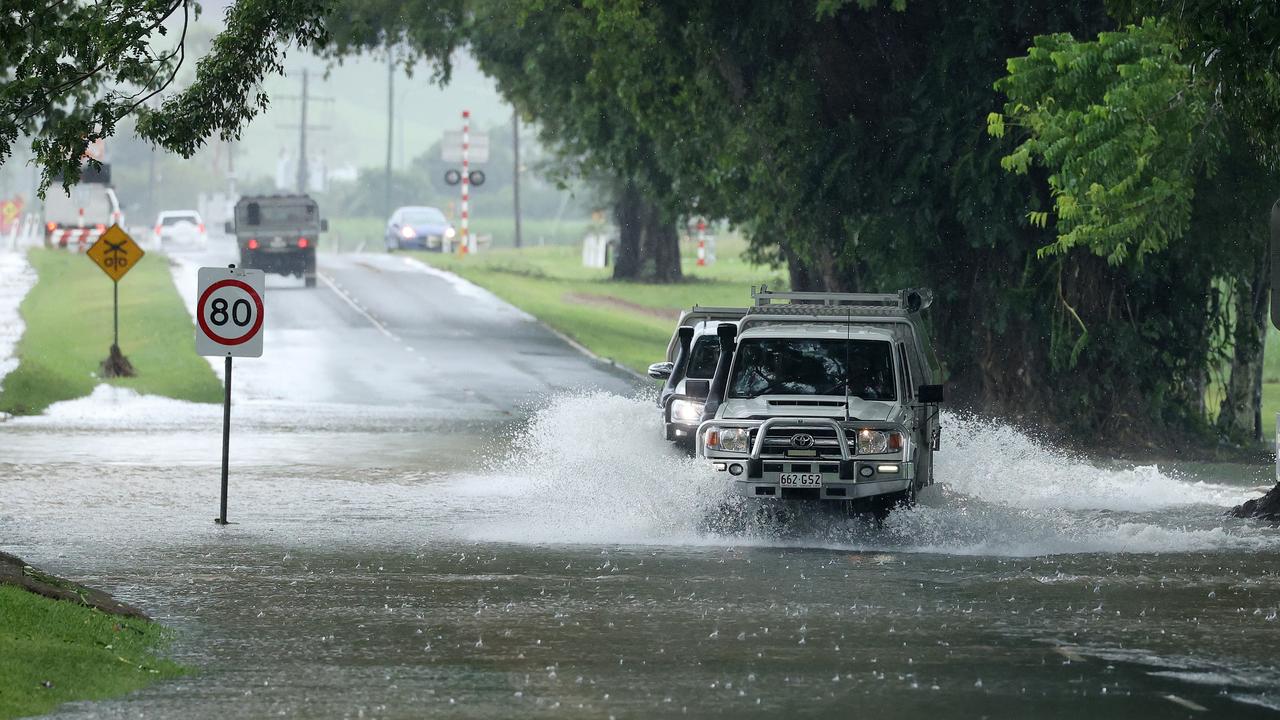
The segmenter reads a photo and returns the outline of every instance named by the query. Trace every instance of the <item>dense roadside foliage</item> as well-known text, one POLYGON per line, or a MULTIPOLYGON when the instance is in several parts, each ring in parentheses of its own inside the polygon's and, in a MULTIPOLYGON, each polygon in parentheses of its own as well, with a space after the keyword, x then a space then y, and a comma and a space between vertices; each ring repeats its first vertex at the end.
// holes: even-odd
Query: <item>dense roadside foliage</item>
POLYGON ((1052 209, 1030 213, 1030 220, 1055 232, 1039 254, 1056 265, 1074 253, 1104 259, 1115 279, 1108 286, 1068 284, 1056 300, 1059 318, 1052 328, 1057 368, 1123 360, 1153 370, 1150 393, 1177 387, 1189 390, 1172 398, 1190 420, 1217 411, 1220 430, 1239 439, 1260 437, 1262 347, 1269 282, 1265 257, 1265 218, 1275 190, 1272 173, 1246 147, 1246 134, 1224 109, 1219 94, 1189 62, 1167 24, 1151 19, 1084 40, 1062 33, 1038 37, 1026 56, 1012 59, 997 86, 1007 97, 1003 112, 989 115, 988 131, 996 137, 1014 136, 1019 144, 1001 161, 1006 170, 1022 175, 1042 167, 1053 198, 1052 209), (1151 299, 1169 287, 1177 287, 1176 304, 1152 306, 1151 299), (1200 407, 1210 383, 1223 395, 1220 407, 1200 407), (1109 293, 1106 313, 1097 306, 1104 291, 1109 293))

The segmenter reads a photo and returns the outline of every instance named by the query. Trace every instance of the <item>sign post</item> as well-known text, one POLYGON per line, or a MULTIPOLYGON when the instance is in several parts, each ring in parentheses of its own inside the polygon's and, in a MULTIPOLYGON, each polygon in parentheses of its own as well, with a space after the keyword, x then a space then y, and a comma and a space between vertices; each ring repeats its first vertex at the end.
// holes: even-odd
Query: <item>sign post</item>
POLYGON ((263 349, 262 332, 265 314, 265 276, 263 270, 237 269, 232 264, 226 268, 208 267, 200 268, 198 274, 195 345, 198 354, 206 356, 221 356, 225 358, 224 375, 224 397, 220 505, 219 515, 214 522, 222 526, 228 525, 227 510, 232 364, 232 357, 261 357, 263 349))
POLYGON ((113 339, 108 358, 102 364, 103 376, 108 377, 126 377, 133 376, 134 372, 130 364, 120 351, 119 344, 118 281, 146 254, 118 224, 114 224, 104 232, 85 253, 113 280, 113 339))

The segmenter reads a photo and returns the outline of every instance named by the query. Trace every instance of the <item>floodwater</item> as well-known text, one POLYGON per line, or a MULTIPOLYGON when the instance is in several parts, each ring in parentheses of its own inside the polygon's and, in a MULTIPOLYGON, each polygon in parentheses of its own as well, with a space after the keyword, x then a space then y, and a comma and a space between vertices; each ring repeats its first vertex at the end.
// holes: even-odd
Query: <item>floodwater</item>
POLYGON ((195 672, 113 701, 65 705, 57 717, 508 717, 782 716, 1151 718, 1280 715, 1280 530, 1226 517, 1223 511, 1271 480, 1268 468, 1100 467, 1052 450, 1010 428, 946 416, 938 484, 879 528, 865 521, 825 519, 718 534, 707 530, 730 505, 715 477, 661 441, 650 400, 599 392, 548 396, 512 419, 483 414, 460 423, 438 412, 336 405, 298 409, 265 401, 236 410, 229 528, 217 528, 217 408, 117 394, 58 406, 46 417, 0 424, 0 546, 51 570, 110 590, 175 629, 173 654, 195 672))

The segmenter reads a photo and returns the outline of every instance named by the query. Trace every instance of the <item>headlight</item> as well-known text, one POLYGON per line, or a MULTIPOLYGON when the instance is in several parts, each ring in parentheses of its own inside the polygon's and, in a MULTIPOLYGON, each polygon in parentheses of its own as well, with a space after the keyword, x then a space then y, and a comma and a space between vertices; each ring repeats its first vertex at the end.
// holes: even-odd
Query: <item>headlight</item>
POLYGON ((451 227, 447 227, 444 232, 445 238, 453 238, 456 233, 455 229, 451 227))
POLYGON ((408 226, 406 226, 401 229, 401 234, 403 238, 409 239, 414 238, 416 234, 413 228, 408 226))
POLYGON ((749 428, 721 428, 713 427, 706 432, 706 444, 708 448, 731 452, 747 452, 750 435, 749 428))
POLYGON ((674 399, 671 404, 670 413, 671 421, 686 424, 695 424, 700 422, 703 412, 705 403, 682 399, 674 399))
POLYGON ((902 448, 902 435, 895 432, 865 429, 858 430, 856 453, 860 455, 869 454, 879 454, 889 452, 896 452, 902 448))

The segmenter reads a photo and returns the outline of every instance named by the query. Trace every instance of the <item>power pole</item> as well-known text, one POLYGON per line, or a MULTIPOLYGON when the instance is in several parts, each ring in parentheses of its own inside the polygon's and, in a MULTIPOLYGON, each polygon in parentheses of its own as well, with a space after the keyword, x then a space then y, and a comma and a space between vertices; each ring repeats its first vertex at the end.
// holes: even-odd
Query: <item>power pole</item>
POLYGON ((299 128, 299 153, 297 165, 297 193, 302 194, 307 191, 308 168, 306 148, 307 115, 308 93, 308 71, 304 68, 302 73, 301 116, 299 128))
MULTIPOLYGON (((307 160, 307 130, 327 130, 328 126, 316 125, 307 125, 308 106, 311 101, 322 102, 334 102, 332 97, 310 97, 308 83, 308 71, 304 68, 302 72, 302 92, 300 96, 280 96, 280 99, 295 100, 300 100, 300 122, 297 127, 299 132, 298 149, 299 154, 296 173, 296 187, 298 193, 306 193, 309 174, 309 164, 307 160)), ((283 125, 280 127, 293 127, 290 125, 283 125)))
POLYGON ((513 127, 513 153, 514 157, 513 188, 514 220, 515 225, 514 244, 517 249, 522 247, 521 217, 519 188, 521 163, 520 158, 519 129, 518 111, 513 107, 512 123, 513 127))
POLYGON ((395 63, 389 48, 388 50, 387 118, 386 158, 384 180, 384 218, 389 218, 391 214, 391 197, 394 119, 394 85, 395 63))

